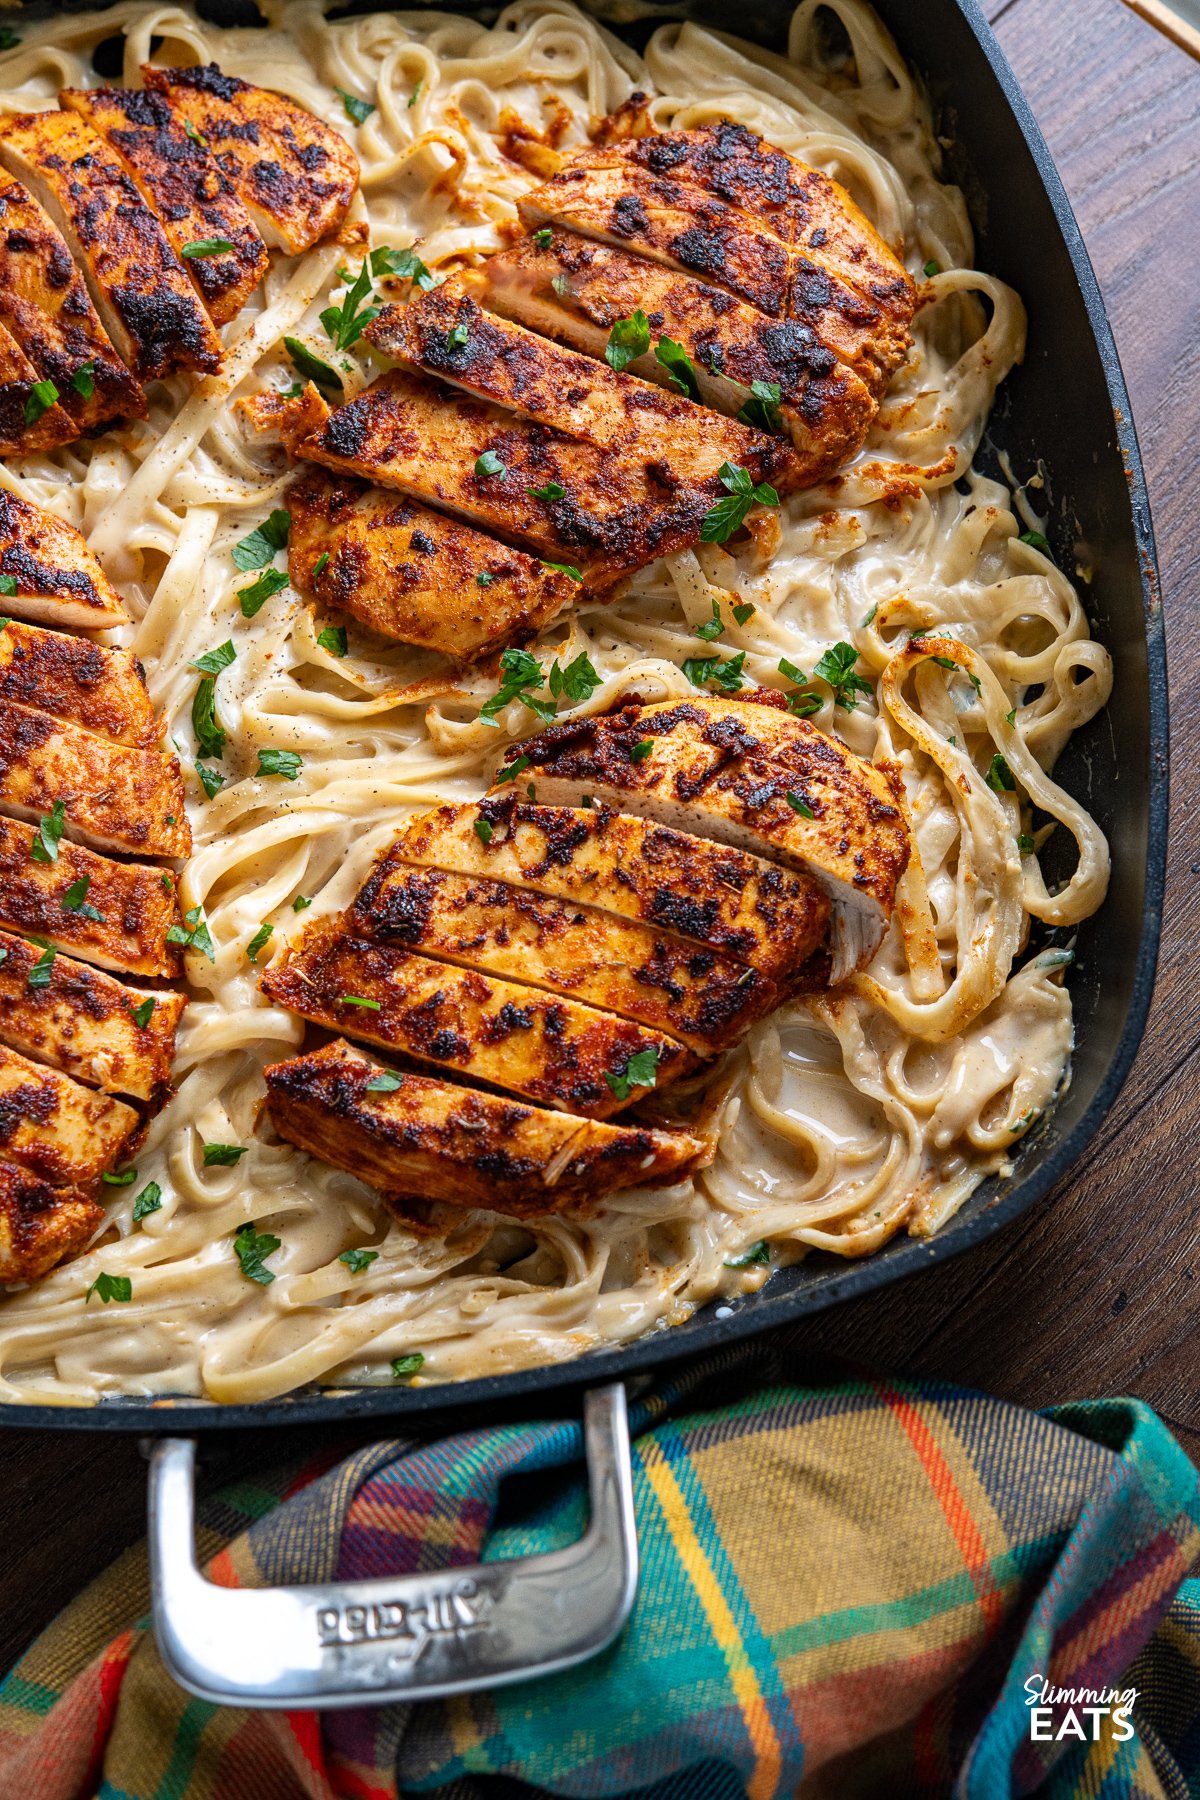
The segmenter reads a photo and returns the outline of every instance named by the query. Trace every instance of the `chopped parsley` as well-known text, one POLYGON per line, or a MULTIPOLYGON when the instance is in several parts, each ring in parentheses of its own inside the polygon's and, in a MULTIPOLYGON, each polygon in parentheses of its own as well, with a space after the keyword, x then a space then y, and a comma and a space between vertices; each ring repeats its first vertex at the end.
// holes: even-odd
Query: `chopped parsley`
POLYGON ((348 642, 346 628, 338 626, 329 626, 322 629, 317 638, 318 646, 337 658, 345 658, 348 648, 348 642))
POLYGON ((238 1231, 234 1240, 234 1248, 243 1276, 264 1287, 275 1280, 275 1274, 265 1266, 265 1258, 271 1255, 281 1247, 281 1239, 271 1233, 258 1233, 253 1222, 249 1222, 238 1231))
POLYGON ((627 1099, 635 1088, 655 1088, 659 1056, 659 1052, 651 1047, 631 1054, 620 1072, 606 1072, 605 1077, 608 1086, 615 1097, 621 1100, 627 1099))
POLYGON ((586 654, 582 651, 567 666, 556 660, 551 664, 548 684, 550 691, 556 698, 563 698, 570 704, 578 704, 586 701, 601 684, 602 680, 586 654))
POLYGON ((815 816, 813 810, 801 796, 796 791, 789 791, 786 795, 786 802, 792 810, 799 815, 812 820, 815 816))
POLYGON ((930 259, 924 263, 923 271, 926 277, 933 277, 937 275, 941 272, 941 264, 935 259, 930 259))
POLYGON ((324 551, 317 559, 312 568, 312 577, 315 578, 321 574, 330 561, 330 551, 324 551))
POLYGON ((134 1199, 132 1214, 132 1222, 136 1224, 161 1209, 161 1186, 156 1182, 150 1180, 134 1199))
POLYGON ((473 827, 475 834, 484 845, 489 844, 494 834, 494 827, 488 820, 481 818, 475 821, 473 827))
POLYGON ((554 571, 562 573, 574 581, 581 582, 583 578, 580 569, 574 565, 549 561, 545 559, 541 559, 543 566, 554 571))
POLYGON ((385 1093, 397 1091, 403 1084, 404 1080, 403 1075, 396 1071, 388 1069, 379 1069, 365 1084, 365 1092, 378 1092, 385 1093))
POLYGON ((650 349, 650 329, 645 313, 639 309, 628 317, 617 320, 611 328, 605 352, 605 360, 616 373, 623 372, 630 364, 650 349))
POLYGON ((1020 833, 1017 839, 1017 845, 1020 855, 1025 856, 1034 854, 1036 848, 1034 839, 1030 834, 1020 833))
POLYGON ((540 488, 528 488, 527 493, 532 497, 539 500, 550 501, 561 499, 565 497, 566 491, 558 482, 549 482, 540 488))
POLYGON ((736 415, 739 422, 774 433, 782 432, 783 422, 780 404, 781 391, 779 383, 754 380, 751 385, 750 396, 736 415))
POLYGON ((337 997, 340 1004, 358 1007, 370 1010, 381 1010, 381 1002, 377 1000, 354 995, 345 994, 337 997))
POLYGON ((216 681, 214 676, 208 675, 201 680, 194 695, 191 713, 192 722, 201 755, 219 758, 223 757, 227 735, 217 716, 215 698, 216 681))
POLYGON ((291 527, 291 514, 285 509, 274 509, 263 522, 235 545, 231 554, 235 567, 246 572, 264 568, 272 562, 276 553, 287 546, 291 527))
POLYGON ((208 148, 208 141, 198 130, 190 120, 183 119, 183 128, 187 137, 202 147, 208 148))
POLYGON ((726 1260, 724 1266, 732 1270, 754 1265, 769 1265, 771 1260, 770 1247, 766 1240, 761 1240, 733 1258, 726 1260))
POLYGON ((27 979, 27 988, 38 989, 49 987, 57 953, 51 948, 47 948, 34 963, 29 972, 27 979))
POLYGON ((275 777, 291 781, 296 780, 302 767, 302 758, 297 752, 269 747, 259 748, 258 757, 258 765, 254 775, 261 777, 275 777))
POLYGON ((333 394, 340 397, 344 395, 344 384, 340 375, 327 363, 313 352, 300 340, 293 336, 285 336, 283 341, 289 357, 294 367, 300 375, 313 382, 320 391, 333 394))
POLYGON ((232 252, 235 247, 231 241, 219 238, 210 238, 201 240, 194 240, 182 246, 180 254, 183 258, 191 260, 203 259, 232 252))
POLYGON ((1015 706, 1007 712, 1005 716, 1007 725, 1011 727, 1015 726, 1016 712, 1015 706))
POLYGON ((286 571, 271 567, 264 569, 253 583, 238 591, 237 596, 243 617, 250 619, 255 617, 267 600, 275 594, 288 586, 289 577, 286 571))
POLYGON ((101 1180, 106 1184, 119 1187, 131 1186, 137 1178, 137 1171, 136 1167, 131 1166, 119 1171, 109 1171, 102 1173, 101 1180))
POLYGON ((385 278, 410 281, 424 292, 438 286, 438 280, 411 247, 395 250, 385 246, 373 250, 370 255, 371 272, 376 279, 385 278))
POLYGON ((493 584, 495 578, 489 571, 481 571, 475 577, 476 583, 481 587, 487 587, 493 584))
POLYGON ((878 603, 875 603, 861 621, 862 628, 867 629, 874 621, 878 612, 878 603))
POLYGON ((184 914, 184 924, 173 924, 168 930, 166 936, 168 942, 185 946, 199 951, 215 964, 215 947, 201 908, 198 904, 184 914))
POLYGON ((478 458, 474 466, 474 473, 478 478, 497 477, 504 479, 507 473, 507 467, 496 452, 490 449, 482 453, 478 458))
POLYGON ((720 691, 730 693, 738 691, 745 683, 743 672, 746 652, 742 651, 732 658, 724 659, 717 657, 685 659, 681 670, 693 686, 701 689, 713 682, 720 691))
POLYGON ((208 799, 212 799, 225 783, 225 777, 219 771, 212 769, 198 761, 193 766, 208 799))
POLYGON ((532 242, 540 249, 548 249, 552 241, 553 233, 551 227, 545 227, 539 229, 532 234, 532 242))
POLYGON ((203 1143, 202 1148, 203 1166, 234 1166, 247 1152, 247 1147, 217 1143, 203 1143))
POLYGON ((985 778, 988 786, 999 794, 1015 791, 1016 783, 1005 757, 997 751, 993 756, 985 778))
POLYGON ((398 1380, 409 1378, 417 1374, 424 1365, 425 1359, 423 1353, 413 1352, 391 1359, 391 1370, 393 1377, 398 1380))
POLYGON ((364 257, 360 270, 339 307, 328 307, 319 314, 322 325, 335 348, 342 351, 348 350, 357 342, 366 326, 378 316, 381 308, 370 303, 373 297, 373 286, 369 259, 364 257))
POLYGON ((855 673, 859 655, 852 644, 841 641, 823 653, 814 670, 814 678, 826 682, 833 691, 835 706, 848 711, 856 710, 856 693, 873 693, 871 682, 855 673))
POLYGON ((354 124, 361 125, 376 109, 375 104, 361 99, 346 90, 335 89, 342 101, 345 113, 354 124))
POLYGON ((710 642, 715 640, 723 634, 725 628, 718 601, 715 597, 711 599, 712 618, 694 627, 692 634, 703 640, 710 642))
POLYGON ((7 25, 0 26, 0 51, 8 51, 20 45, 22 38, 7 25))
POLYGON ((25 401, 24 414, 24 422, 28 426, 35 424, 60 399, 59 390, 53 381, 47 378, 33 384, 25 401))
POLYGON ((77 368, 72 375, 70 381, 71 388, 84 399, 89 399, 93 397, 95 389, 95 360, 89 360, 77 368))
POLYGON ((420 96, 423 85, 423 81, 419 80, 414 87, 407 102, 407 109, 411 109, 415 107, 420 96))
POLYGON ((502 785, 512 781, 526 768, 530 765, 530 759, 528 755, 521 755, 501 769, 495 776, 494 785, 502 785))
POLYGON ((470 338, 470 328, 468 322, 459 320, 449 332, 446 339, 447 349, 454 350, 464 348, 468 346, 470 338))
POLYGON ((732 610, 736 623, 740 626, 745 625, 754 614, 756 610, 755 604, 747 602, 734 604, 732 610))
POLYGON ((1036 549, 1046 555, 1050 555, 1050 545, 1048 540, 1042 532, 1036 531, 1027 531, 1020 534, 1019 541, 1036 549))
POLYGON ((90 875, 84 875, 69 886, 62 898, 62 909, 95 922, 104 922, 104 916, 93 906, 86 899, 91 880, 90 875))
POLYGON ((274 926, 264 922, 259 927, 247 944, 247 956, 252 965, 256 963, 258 954, 267 944, 274 933, 274 926))
POLYGON ((31 858, 37 862, 52 864, 58 860, 59 846, 65 827, 65 804, 60 800, 54 802, 50 813, 41 818, 32 840, 30 850, 31 858))
MULTIPOLYGON (((15 577, 10 574, 1 574, 0 579, 0 594, 10 597, 16 595, 18 591, 18 585, 15 577)), ((3 621, 3 627, 7 627, 11 620, 6 617, 3 621)))
POLYGON ((723 543, 743 524, 754 503, 765 505, 778 505, 779 497, 775 488, 766 482, 755 485, 747 469, 724 462, 718 472, 719 478, 729 492, 715 503, 703 520, 700 534, 701 542, 723 543))
POLYGON ((110 1302, 127 1303, 132 1299, 132 1285, 130 1277, 114 1275, 102 1271, 85 1293, 85 1306, 94 1293, 105 1306, 110 1302))
POLYGON ((635 764, 639 764, 647 759, 653 751, 655 739, 651 738, 644 738, 632 747, 629 752, 630 761, 635 764))
POLYGON ((215 676, 233 663, 237 655, 231 640, 227 639, 223 644, 193 660, 189 666, 215 676))
POLYGON ((302 895, 297 895, 293 901, 292 906, 293 913, 298 913, 311 907, 312 903, 312 898, 302 895))
POLYGON ((368 1268, 373 1261, 377 1260, 379 1252, 360 1248, 351 1248, 341 1253, 338 1260, 346 1266, 352 1274, 358 1274, 368 1268))
POLYGON ((695 369, 682 344, 664 336, 658 342, 655 349, 655 360, 666 370, 671 387, 693 401, 699 401, 700 391, 695 369))
POLYGON ((508 647, 501 655, 502 680, 496 694, 486 701, 480 711, 480 720, 496 726, 498 715, 514 700, 518 700, 541 719, 548 721, 554 717, 556 708, 534 696, 534 691, 544 686, 545 676, 541 664, 528 651, 508 647))
POLYGON ((146 1029, 150 1024, 156 1005, 155 997, 149 997, 138 1005, 130 1009, 130 1015, 139 1029, 146 1029))

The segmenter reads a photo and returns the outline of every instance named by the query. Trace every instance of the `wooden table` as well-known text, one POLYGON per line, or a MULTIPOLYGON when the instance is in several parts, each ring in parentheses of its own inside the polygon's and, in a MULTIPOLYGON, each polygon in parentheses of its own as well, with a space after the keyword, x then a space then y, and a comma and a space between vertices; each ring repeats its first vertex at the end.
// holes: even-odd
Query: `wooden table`
MULTIPOLYGON (((1055 153, 1097 269, 1120 347, 1148 469, 1166 600, 1175 745, 1173 832, 1159 988, 1140 1057, 1107 1126, 1067 1183, 996 1242, 811 1324, 808 1339, 874 1363, 969 1383, 1031 1406, 1086 1395, 1133 1393, 1156 1407, 1200 1458, 1200 1314, 1195 1272, 1200 1106, 1200 980, 1188 954, 1200 926, 1200 605, 1200 537, 1196 516, 1200 487, 1200 279, 1200 68, 1112 0, 991 0, 988 10, 1055 153)), ((73 1593, 143 1529, 144 1464, 129 1440, 9 1433, 0 1438, 0 1536, 9 1547, 0 1620, 0 1668, 7 1664, 73 1593)))

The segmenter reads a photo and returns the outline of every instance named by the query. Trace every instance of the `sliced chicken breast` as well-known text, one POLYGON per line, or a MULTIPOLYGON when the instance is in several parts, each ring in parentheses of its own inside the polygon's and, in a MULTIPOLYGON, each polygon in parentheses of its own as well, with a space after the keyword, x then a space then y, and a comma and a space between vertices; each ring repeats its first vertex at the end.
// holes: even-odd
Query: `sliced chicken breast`
POLYGON ((247 83, 212 65, 163 69, 144 64, 141 73, 147 89, 164 96, 174 112, 200 132, 217 163, 242 200, 257 230, 267 243, 297 254, 336 232, 343 222, 359 182, 359 162, 339 132, 283 95, 247 83))
POLYGON ((14 115, 0 121, 0 162, 43 206, 67 241, 84 276, 105 330, 133 374, 142 382, 180 372, 209 373, 221 367, 222 345, 159 221, 98 134, 76 113, 60 111, 14 115))
POLYGON ((25 1055, 67 1073, 85 1085, 145 1102, 157 1108, 168 1098, 176 1029, 186 1002, 181 994, 137 990, 62 954, 53 954, 47 968, 47 953, 17 937, 0 930, 0 1041, 25 1055))
POLYGON ((160 741, 161 729, 152 708, 140 664, 130 651, 102 648, 83 638, 43 629, 11 619, 0 631, 0 698, 37 708, 121 743, 136 747, 148 747, 160 741))
POLYGON ((76 1188, 53 1186, 8 1162, 0 1161, 0 1286, 11 1287, 34 1282, 60 1263, 83 1250, 104 1220, 103 1207, 76 1188))
POLYGON ((379 908, 387 907, 390 884, 403 881, 405 865, 432 867, 496 880, 650 925, 671 935, 732 956, 771 980, 784 980, 819 948, 826 934, 831 904, 816 882, 755 856, 601 807, 573 809, 521 802, 512 792, 490 796, 478 805, 445 806, 419 816, 408 824, 373 872, 379 908))
POLYGON ((285 500, 292 518, 287 561, 293 583, 304 596, 350 615, 386 638, 440 652, 462 663, 506 645, 527 641, 574 598, 578 584, 534 558, 389 491, 309 467, 290 486, 285 500))
POLYGON ((180 967, 179 950, 167 940, 167 932, 180 922, 173 875, 157 867, 130 862, 115 862, 63 837, 55 861, 41 861, 32 856, 37 827, 0 815, 0 928, 37 938, 99 967, 145 977, 176 977, 180 967))
POLYGON ((649 468, 668 467, 696 486, 714 478, 723 464, 760 468, 779 490, 789 485, 790 459, 779 444, 736 422, 715 418, 690 400, 614 370, 482 309, 460 283, 450 279, 406 306, 388 306, 367 329, 365 334, 377 349, 407 367, 436 377, 455 387, 622 458, 635 456, 649 468))
POLYGON ((25 455, 52 449, 77 437, 78 430, 71 418, 55 401, 50 391, 40 389, 38 372, 5 325, 0 321, 0 454, 25 455))
POLYGON ((347 920, 355 933, 582 1001, 679 1039, 703 1059, 732 1045, 780 999, 776 985, 736 959, 592 907, 546 896, 497 881, 422 867, 395 867, 384 857, 356 898, 347 920))
POLYGON ((622 1081, 632 1057, 653 1053, 656 1085, 675 1079, 695 1065, 695 1058, 672 1038, 570 1000, 357 937, 337 921, 311 927, 296 950, 265 973, 260 986, 271 1000, 309 1020, 546 1105, 602 1118, 641 1096, 642 1088, 622 1081))
POLYGON ((218 327, 236 317, 267 271, 268 253, 239 195, 209 150, 185 126, 162 94, 154 91, 103 87, 89 90, 64 89, 59 104, 79 114, 99 134, 157 216, 174 251, 186 269, 210 318, 218 327))
POLYGON ((128 614, 98 561, 79 532, 53 514, 23 500, 8 489, 0 486, 0 578, 15 585, 15 592, 3 594, 2 612, 64 629, 106 630, 128 622, 128 614))
POLYGON ((910 843, 895 773, 866 762, 788 711, 782 696, 762 690, 763 702, 704 697, 656 706, 632 705, 610 715, 567 721, 512 749, 524 756, 540 797, 551 805, 572 805, 586 792, 605 804, 778 860, 821 884, 832 902, 832 980, 839 981, 873 957, 890 920, 897 884, 909 859, 910 843), (630 754, 649 739, 650 753, 630 754))
POLYGON ((89 1186, 131 1152, 142 1130, 138 1114, 123 1102, 87 1089, 59 1071, 34 1063, 0 1044, 0 1159, 57 1186, 89 1186))
POLYGON ((559 230, 544 248, 532 239, 490 257, 475 274, 491 307, 536 331, 563 340, 591 357, 603 359, 613 328, 643 312, 650 346, 627 366, 632 374, 667 384, 669 370, 654 354, 663 337, 680 344, 691 362, 703 402, 733 416, 752 400, 755 381, 777 389, 780 426, 788 432, 798 458, 797 480, 807 485, 827 476, 859 448, 877 409, 873 390, 888 380, 893 366, 881 371, 875 360, 875 340, 868 332, 845 332, 840 343, 845 361, 805 323, 772 319, 721 290, 661 266, 559 230))
POLYGON ((460 1207, 479 1207, 517 1217, 532 1217, 595 1204, 615 1190, 680 1181, 706 1158, 706 1145, 688 1134, 577 1118, 420 1075, 405 1074, 397 1088, 371 1088, 384 1071, 345 1042, 335 1042, 314 1053, 267 1067, 267 1113, 281 1136, 324 1161, 359 1176, 388 1198, 441 1201, 460 1207))
MULTIPOLYGON (((625 574, 698 539, 704 517, 726 490, 715 475, 694 480, 685 467, 589 444, 397 369, 381 377, 296 448, 299 457, 392 487, 530 549, 546 560, 578 568, 587 591, 605 591, 625 574)), ((753 453, 746 462, 756 482, 770 476, 780 445, 764 437, 763 456, 753 453)))
POLYGON ((43 208, 21 184, 0 172, 0 319, 23 349, 41 379, 51 380, 58 394, 58 405, 70 415, 78 434, 93 435, 118 418, 145 417, 147 397, 115 351, 100 322, 84 280, 61 233, 43 208))
POLYGON ((35 821, 62 802, 66 833, 103 849, 139 855, 186 856, 192 846, 178 761, 155 750, 135 749, 114 743, 40 711, 0 700, 0 810, 35 821))

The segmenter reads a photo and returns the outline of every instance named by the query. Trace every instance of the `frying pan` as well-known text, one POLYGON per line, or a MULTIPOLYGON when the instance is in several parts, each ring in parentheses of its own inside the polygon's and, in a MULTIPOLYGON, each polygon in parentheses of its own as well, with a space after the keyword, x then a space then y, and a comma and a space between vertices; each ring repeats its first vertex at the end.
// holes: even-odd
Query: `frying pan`
MULTIPOLYGON (((784 1325, 960 1252, 1010 1225, 1057 1183, 1098 1128, 1131 1066, 1150 1002, 1159 934, 1167 824, 1167 703, 1162 611, 1143 471, 1116 349, 1078 227, 1037 124, 975 0, 875 0, 903 52, 927 83, 948 154, 948 175, 965 189, 977 235, 977 264, 1011 283, 1027 300, 1031 325, 1026 363, 1006 381, 981 454, 985 468, 1004 459, 1020 480, 1045 467, 1052 548, 1063 567, 1095 570, 1085 594, 1094 632, 1113 654, 1117 676, 1108 709, 1073 739, 1055 774, 1097 817, 1113 848, 1113 879, 1103 910, 1080 929, 1071 981, 1077 1036, 1071 1085, 1048 1121, 1019 1147, 1014 1178, 987 1181, 933 1240, 897 1239, 874 1257, 851 1265, 818 1254, 776 1275, 760 1293, 633 1344, 564 1364, 439 1387, 311 1392, 229 1409, 190 1400, 115 1400, 80 1409, 0 1405, 0 1426, 141 1433, 151 1440, 150 1529, 157 1636, 167 1665, 185 1687, 216 1702, 274 1707, 358 1705, 460 1692, 557 1670, 601 1650, 620 1630, 632 1604, 638 1575, 624 1381, 637 1373, 784 1325), (199 1434, 271 1426, 335 1427, 362 1420, 389 1432, 504 1407, 526 1409, 582 1392, 592 1520, 580 1542, 549 1557, 390 1580, 257 1591, 218 1590, 199 1575, 193 1548, 193 1466, 199 1434)), ((723 0, 673 0, 625 31, 638 42, 663 18, 690 18, 782 49, 792 0, 744 0, 733 21, 723 0)), ((211 0, 199 10, 223 25, 258 22, 240 0, 211 0)))

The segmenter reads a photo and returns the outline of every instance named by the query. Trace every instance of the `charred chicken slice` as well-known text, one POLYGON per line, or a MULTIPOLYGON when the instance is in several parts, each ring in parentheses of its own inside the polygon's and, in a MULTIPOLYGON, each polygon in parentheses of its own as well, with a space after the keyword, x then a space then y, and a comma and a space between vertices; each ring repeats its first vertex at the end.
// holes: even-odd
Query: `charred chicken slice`
POLYGON ((163 69, 144 64, 141 72, 146 88, 164 97, 176 114, 201 134, 209 151, 241 199, 259 233, 267 243, 297 254, 337 231, 344 220, 359 182, 359 164, 349 145, 335 130, 288 98, 224 74, 215 64, 196 67, 163 69))
POLYGON ((348 918, 357 934, 564 995, 676 1037, 704 1059, 733 1044, 780 998, 775 985, 736 959, 592 907, 555 899, 501 882, 428 868, 390 866, 385 856, 359 892, 348 918))
POLYGON ((0 161, 45 208, 73 251, 109 337, 134 375, 144 381, 183 371, 209 373, 221 367, 221 343, 159 221, 97 133, 77 113, 60 111, 10 116, 0 122, 0 161))
POLYGON ((20 938, 0 930, 0 1041, 21 1053, 69 1074, 85 1085, 159 1106, 168 1095, 176 1028, 186 1002, 180 994, 137 990, 63 955, 42 951, 20 938))
POLYGON ((0 319, 23 349, 41 379, 54 383, 59 405, 73 420, 76 435, 96 433, 117 418, 146 416, 147 398, 110 343, 65 240, 46 212, 19 183, 0 173, 0 319))
POLYGON ((128 613, 80 533, 51 513, 29 503, 0 486, 0 573, 6 587, 15 582, 15 591, 4 593, 3 613, 67 629, 105 630, 128 622, 128 613))
POLYGON ((167 939, 167 932, 179 923, 173 876, 157 867, 129 862, 115 862, 63 837, 54 860, 37 860, 32 852, 41 835, 34 825, 0 816, 0 928, 36 937, 100 967, 144 977, 177 976, 180 954, 167 939))
POLYGON ((38 372, 5 325, 0 321, 0 454, 24 455, 52 449, 75 438, 79 434, 70 417, 55 401, 52 390, 40 388, 38 372))
POLYGON ((35 709, 0 700, 0 808, 19 817, 36 820, 61 803, 66 832, 102 848, 138 855, 185 856, 191 847, 181 774, 176 759, 156 751, 122 746, 35 709))
POLYGON ((238 314, 266 272, 269 253, 233 186, 205 145, 189 132, 161 93, 104 87, 90 90, 64 89, 59 104, 79 114, 98 133, 159 219, 172 248, 185 267, 211 320, 220 327, 238 314))
POLYGON ((307 597, 351 615, 384 637, 434 650, 462 662, 536 634, 578 591, 573 580, 526 555, 399 495, 309 467, 289 487, 285 502, 292 516, 287 561, 293 584, 307 597))
POLYGON ((755 460, 778 488, 787 484, 789 458, 760 434, 732 421, 715 419, 686 399, 609 368, 483 310, 460 283, 449 280, 405 307, 388 306, 365 331, 373 345, 393 360, 605 451, 676 469, 692 484, 710 481, 725 462, 745 467, 755 460))
POLYGON ((660 1186, 681 1179, 705 1158, 706 1146, 688 1134, 578 1118, 422 1076, 407 1074, 388 1092, 369 1086, 381 1077, 381 1068, 344 1042, 333 1042, 317 1052, 267 1067, 267 1110, 281 1137, 376 1186, 386 1199, 417 1197, 464 1207, 482 1207, 518 1217, 533 1217, 594 1204, 613 1191, 634 1186, 660 1186))
POLYGON ((406 880, 406 865, 430 867, 503 882, 551 897, 586 904, 736 958, 771 981, 785 979, 814 953, 825 939, 830 902, 814 881, 743 851, 706 841, 604 808, 580 809, 525 803, 510 793, 491 796, 477 805, 444 806, 410 821, 371 876, 376 905, 383 911, 390 905, 389 890, 406 880))
POLYGON ((36 1281, 61 1261, 81 1253, 104 1219, 103 1207, 76 1188, 52 1185, 7 1162, 0 1161, 0 1286, 9 1287, 36 1281))
POLYGON ((656 706, 631 705, 612 715, 566 722, 519 746, 541 797, 552 804, 573 804, 586 792, 607 805, 778 860, 821 884, 832 900, 832 980, 840 980, 871 959, 888 925, 898 882, 908 862, 910 843, 895 774, 866 762, 788 711, 781 695, 762 693, 762 702, 704 697, 656 706), (649 753, 630 754, 648 739, 653 743, 649 753))
POLYGON ((696 1061, 676 1040, 568 999, 363 939, 335 922, 311 927, 298 948, 263 977, 262 990, 278 1004, 310 1020, 547 1105, 601 1118, 638 1097, 639 1088, 675 1079, 696 1061), (632 1059, 650 1056, 655 1079, 642 1085, 623 1079, 632 1059))
POLYGON ((0 1158, 58 1186, 89 1186, 130 1152, 142 1127, 138 1114, 122 1102, 86 1088, 56 1070, 35 1063, 0 1044, 0 1158))
POLYGON ((150 747, 161 737, 138 660, 129 651, 99 647, 88 640, 10 620, 0 631, 0 698, 36 708, 132 747, 150 747))
MULTIPOLYGON (((533 550, 548 561, 578 568, 589 591, 603 591, 629 572, 697 540, 704 517, 726 491, 715 475, 697 475, 685 466, 592 445, 397 369, 382 376, 297 447, 299 457, 395 488, 533 550)), ((771 477, 783 447, 775 440, 762 438, 763 451, 749 453, 746 465, 755 483, 771 477)))
POLYGON ((779 425, 789 433, 798 458, 797 480, 812 484, 840 466, 861 444, 877 408, 872 390, 891 375, 875 362, 875 339, 866 331, 844 333, 845 362, 805 323, 773 319, 718 289, 657 265, 559 230, 544 248, 533 239, 490 257, 477 274, 491 307, 532 329, 567 342, 593 358, 602 359, 614 327, 642 312, 647 320, 647 348, 628 365, 631 373, 666 384, 669 370, 654 352, 664 337, 681 345, 691 363, 702 401, 718 410, 735 415, 752 400, 755 381, 778 388, 779 425))

